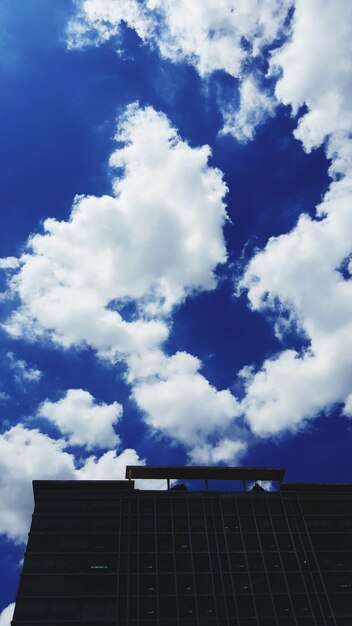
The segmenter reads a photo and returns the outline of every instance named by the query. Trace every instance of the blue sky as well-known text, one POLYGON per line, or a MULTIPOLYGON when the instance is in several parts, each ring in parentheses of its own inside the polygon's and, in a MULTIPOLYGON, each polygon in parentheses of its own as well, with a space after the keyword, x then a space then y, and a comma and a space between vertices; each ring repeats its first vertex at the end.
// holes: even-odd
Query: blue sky
POLYGON ((3 0, 0 9, 1 308, 0 349, 1 388, 0 478, 0 548, 2 552, 0 626, 9 626, 32 507, 31 479, 77 479, 122 478, 126 464, 218 464, 287 467, 287 480, 350 481, 350 422, 352 415, 352 261, 351 172, 352 166, 351 3, 347 0, 321 4, 318 0, 201 0, 122 0, 62 2, 3 0))

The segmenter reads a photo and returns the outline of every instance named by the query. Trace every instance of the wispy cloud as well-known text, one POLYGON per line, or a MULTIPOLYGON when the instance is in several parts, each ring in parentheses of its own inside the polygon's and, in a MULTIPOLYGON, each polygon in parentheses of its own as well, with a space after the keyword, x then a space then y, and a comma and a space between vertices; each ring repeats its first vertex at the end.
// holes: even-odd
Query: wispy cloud
POLYGON ((222 133, 229 133, 242 142, 252 139, 256 130, 275 110, 276 100, 269 82, 266 89, 257 89, 253 68, 255 64, 261 82, 265 82, 265 72, 257 60, 271 48, 276 45, 279 38, 287 35, 290 11, 294 4, 293 0, 191 0, 145 0, 141 2, 134 0, 108 0, 103 3, 98 0, 81 0, 77 5, 77 13, 70 22, 67 31, 67 42, 70 49, 81 48, 90 45, 98 46, 113 38, 117 43, 123 22, 134 29, 144 43, 158 49, 161 57, 176 63, 187 63, 193 66, 203 79, 219 70, 239 81, 239 104, 231 100, 218 101, 225 121, 222 133))
POLYGON ((38 382, 42 376, 42 372, 38 368, 30 366, 25 360, 16 358, 13 352, 8 352, 5 357, 7 366, 14 372, 15 379, 17 383, 22 385, 26 383, 38 382))

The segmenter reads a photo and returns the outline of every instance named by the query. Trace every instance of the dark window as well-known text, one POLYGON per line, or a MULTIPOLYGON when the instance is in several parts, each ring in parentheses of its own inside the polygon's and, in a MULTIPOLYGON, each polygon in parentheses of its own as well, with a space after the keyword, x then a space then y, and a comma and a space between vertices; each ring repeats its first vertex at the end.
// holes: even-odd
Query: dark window
POLYGON ((190 515, 203 513, 203 503, 201 498, 190 497, 188 501, 190 515))
POLYGON ((156 499, 156 509, 157 515, 160 514, 169 514, 170 512, 170 502, 169 498, 160 497, 156 499))
POLYGON ((264 532, 268 532, 272 531, 272 525, 269 517, 260 515, 256 518, 258 529, 259 531, 264 532))
MULTIPOLYGON (((203 533, 194 533, 192 536, 192 550, 196 552, 203 552, 208 550, 207 534, 203 533)), ((175 540, 176 542, 176 537, 175 540)))
POLYGON ((157 593, 157 587, 156 576, 153 574, 142 574, 140 575, 139 586, 139 594, 142 595, 156 595, 157 593))
MULTIPOLYGON (((179 595, 194 595, 195 591, 195 588, 192 574, 183 573, 177 575, 177 587, 179 595)), ((199 587, 203 582, 197 578, 197 589, 200 594, 199 587)), ((201 575, 201 579, 205 578, 211 580, 210 578, 205 575, 201 575)), ((205 590, 204 593, 208 593, 205 590)))
POLYGON ((209 571, 210 567, 210 564, 208 555, 204 553, 203 554, 199 554, 195 553, 193 556, 194 566, 195 571, 198 572, 202 572, 209 571))
POLYGON ((283 566, 285 571, 299 571, 299 567, 298 564, 297 559, 294 553, 286 552, 288 553, 282 553, 281 556, 283 562, 283 566))
POLYGON ((268 578, 271 589, 273 593, 283 593, 287 592, 287 590, 285 580, 282 574, 278 574, 270 573, 268 578))
POLYGON ((262 546, 264 552, 272 551, 276 551, 277 549, 275 538, 273 534, 270 533, 260 534, 260 538, 262 546))
POLYGON ((240 515, 246 514, 250 514, 252 511, 250 499, 250 497, 246 497, 244 498, 240 497, 237 499, 237 503, 238 511, 242 514, 240 515))
MULTIPOLYGON (((188 534, 180 534, 175 536, 175 550, 179 552, 186 553, 190 551, 190 539, 188 534)), ((194 538, 192 542, 193 546, 193 550, 194 548, 195 540, 194 538)), ((202 544, 204 547, 204 537, 202 534, 203 544, 202 544)))
POLYGON ((225 495, 221 495, 221 506, 223 513, 235 513, 236 509, 235 499, 234 499, 232 495, 230 496, 223 494, 225 495))
POLYGON ((190 572, 192 569, 192 563, 190 555, 180 553, 176 553, 176 570, 179 572, 190 572))
MULTIPOLYGON (((154 516, 144 515, 142 515, 139 520, 139 526, 141 531, 148 532, 154 532, 154 526, 155 528, 154 521, 154 516)), ((159 518, 157 519, 161 519, 163 518, 159 518)))
POLYGON ((281 571, 281 566, 279 557, 278 553, 269 553, 265 555, 265 559, 267 570, 270 572, 277 572, 281 571))
POLYGON ((292 615, 292 609, 289 597, 288 595, 281 594, 283 595, 278 595, 274 596, 274 602, 277 614, 280 617, 288 617, 292 615))
POLYGON ((300 593, 305 591, 304 582, 300 574, 288 573, 287 574, 287 582, 289 590, 291 594, 296 593, 300 593))
POLYGON ((263 571, 264 567, 262 557, 260 553, 251 553, 247 555, 249 569, 254 572, 259 571, 263 571))
MULTIPOLYGON (((170 572, 174 571, 174 561, 173 554, 163 553, 165 554, 159 554, 158 557, 158 568, 159 572, 170 572)), ((186 557, 182 555, 182 558, 186 558, 186 557)), ((186 568, 185 570, 181 570, 183 571, 187 571, 186 568)))
POLYGON ((252 599, 248 596, 243 596, 239 595, 237 598, 237 604, 240 617, 250 617, 255 615, 255 611, 252 599))
POLYGON ((248 534, 244 532, 244 543, 246 547, 246 550, 252 552, 257 552, 260 550, 259 541, 257 535, 253 533, 248 534))
POLYGON ((140 498, 139 507, 139 511, 142 515, 146 513, 154 513, 154 502, 153 498, 142 497, 140 498))
POLYGON ((290 551, 294 550, 292 540, 289 534, 287 533, 278 533, 276 537, 277 542, 280 550, 283 551, 290 551))
POLYGON ((273 516, 272 518, 272 522, 274 530, 277 531, 284 532, 288 532, 288 528, 286 520, 284 516, 273 516))
POLYGON ((245 557, 243 553, 234 553, 230 555, 230 567, 233 572, 242 572, 246 571, 247 567, 245 557))
POLYGON ((197 516, 193 515, 190 519, 190 525, 191 531, 192 533, 197 532, 204 532, 205 530, 205 521, 203 516, 197 516))
POLYGON ((174 595, 175 593, 175 578, 174 574, 170 574, 162 572, 160 572, 158 578, 158 589, 160 594, 163 595, 174 595))
POLYGON ((253 574, 251 577, 253 588, 255 594, 265 593, 269 593, 268 584, 266 576, 263 574, 253 574))
POLYGON ((140 561, 141 571, 144 572, 151 572, 155 571, 155 565, 156 567, 155 560, 155 555, 153 554, 141 554, 140 557, 140 561))
POLYGON ((175 516, 173 521, 174 525, 174 529, 175 533, 188 531, 188 518, 185 516, 178 515, 176 516, 175 516))
POLYGON ((144 533, 140 535, 139 542, 139 548, 141 552, 148 552, 155 551, 155 538, 154 534, 150 533, 146 534, 144 533))
POLYGON ((292 594, 292 602, 294 609, 295 613, 299 616, 306 617, 311 617, 312 615, 308 598, 303 592, 303 594, 295 595, 292 594))
POLYGON ((258 613, 259 614, 261 618, 266 617, 273 616, 274 614, 274 610, 272 602, 269 596, 257 595, 255 598, 256 605, 258 613))
POLYGON ((256 527, 255 522, 253 517, 248 516, 245 516, 241 517, 241 525, 243 532, 254 532, 256 531, 256 527))
POLYGON ((261 498, 255 497, 252 501, 253 507, 256 514, 267 514, 267 504, 265 500, 261 498))
POLYGON ((228 548, 230 552, 235 552, 242 551, 243 549, 243 543, 240 534, 234 534, 232 533, 227 535, 227 542, 228 548))
POLYGON ((173 513, 177 515, 178 514, 186 514, 187 510, 187 507, 186 498, 182 496, 177 495, 177 497, 175 497, 175 493, 172 499, 172 505, 173 513))
POLYGON ((232 516, 226 515, 223 520, 224 526, 225 533, 240 532, 240 528, 238 519, 236 516, 232 516))
POLYGON ((240 574, 234 577, 235 594, 247 594, 251 593, 250 580, 247 574, 240 574))
POLYGON ((157 537, 157 547, 159 552, 168 552, 172 551, 172 535, 168 533, 159 533, 157 537))

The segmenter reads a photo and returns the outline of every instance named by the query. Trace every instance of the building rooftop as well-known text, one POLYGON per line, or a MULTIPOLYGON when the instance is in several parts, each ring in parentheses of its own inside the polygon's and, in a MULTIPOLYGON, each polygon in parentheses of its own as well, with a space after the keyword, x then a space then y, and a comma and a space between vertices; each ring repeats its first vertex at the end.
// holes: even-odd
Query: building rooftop
POLYGON ((126 466, 126 478, 130 480, 133 479, 167 479, 169 482, 171 479, 198 480, 219 480, 224 481, 229 480, 246 482, 247 481, 256 481, 261 480, 282 482, 286 469, 258 468, 226 467, 198 466, 178 466, 150 467, 140 466, 126 466))

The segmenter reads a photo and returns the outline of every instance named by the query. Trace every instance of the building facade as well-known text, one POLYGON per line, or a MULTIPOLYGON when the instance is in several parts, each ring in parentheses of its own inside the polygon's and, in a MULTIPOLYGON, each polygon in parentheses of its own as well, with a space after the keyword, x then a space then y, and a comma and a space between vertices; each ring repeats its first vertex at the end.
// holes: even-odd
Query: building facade
POLYGON ((282 483, 284 471, 229 468, 155 468, 127 467, 127 481, 34 481, 35 506, 12 625, 73 626, 247 626, 352 626, 352 485, 282 483), (156 491, 135 489, 134 479, 166 478, 168 489, 156 491), (259 487, 247 491, 248 480, 274 480, 282 484, 277 491, 265 491, 259 487), (213 479, 231 481, 240 480, 245 488, 241 491, 211 488, 213 479), (183 480, 203 479, 205 488, 193 491, 179 485, 169 488, 175 478, 183 480))

